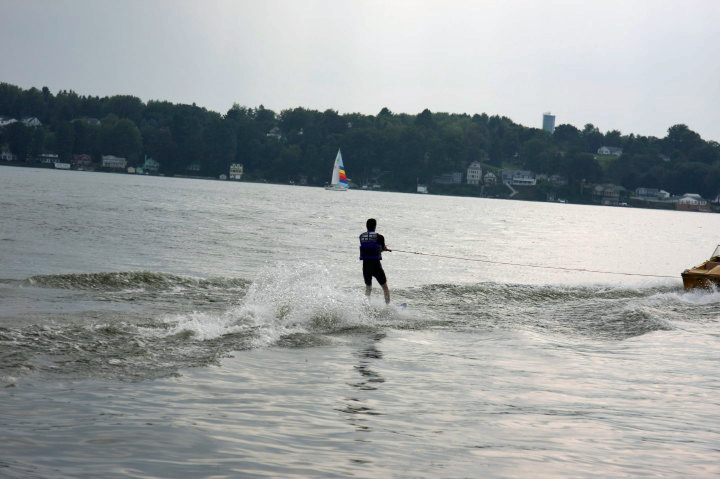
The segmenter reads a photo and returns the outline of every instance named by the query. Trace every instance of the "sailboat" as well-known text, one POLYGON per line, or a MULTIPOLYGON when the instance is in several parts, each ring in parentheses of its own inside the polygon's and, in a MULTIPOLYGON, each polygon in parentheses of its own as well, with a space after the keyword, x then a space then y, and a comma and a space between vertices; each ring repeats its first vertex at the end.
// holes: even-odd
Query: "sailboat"
POLYGON ((331 180, 330 184, 326 188, 327 190, 338 191, 346 191, 348 188, 348 183, 345 171, 341 153, 340 149, 339 149, 335 159, 331 180))

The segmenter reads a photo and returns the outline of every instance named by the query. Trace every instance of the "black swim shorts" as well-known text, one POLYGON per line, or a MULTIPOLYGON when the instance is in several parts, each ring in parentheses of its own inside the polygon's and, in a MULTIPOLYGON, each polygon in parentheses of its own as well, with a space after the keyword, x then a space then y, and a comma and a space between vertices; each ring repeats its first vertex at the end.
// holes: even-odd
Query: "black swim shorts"
POLYGON ((373 276, 375 277, 380 285, 384 285, 387 281, 386 276, 382 267, 380 260, 363 260, 363 273, 364 281, 366 285, 371 285, 373 276))

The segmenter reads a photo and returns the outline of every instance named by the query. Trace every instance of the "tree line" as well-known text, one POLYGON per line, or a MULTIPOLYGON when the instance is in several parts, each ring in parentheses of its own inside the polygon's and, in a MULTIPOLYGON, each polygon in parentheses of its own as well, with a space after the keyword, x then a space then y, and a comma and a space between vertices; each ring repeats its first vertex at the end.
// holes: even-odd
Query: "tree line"
POLYGON ((713 198, 720 191, 720 144, 706 140, 683 124, 672 125, 664 138, 627 134, 614 130, 603 132, 590 123, 580 129, 568 124, 559 125, 553 133, 517 124, 507 117, 432 112, 427 109, 418 114, 394 113, 384 107, 376 116, 357 113, 341 114, 334 110, 317 111, 300 107, 276 112, 261 106, 255 108, 235 105, 223 115, 198 106, 160 101, 147 101, 126 94, 107 97, 85 96, 66 90, 53 94, 47 87, 26 89, 0 82, 0 116, 19 119, 36 116, 43 124, 34 128, 17 121, 0 129, 0 145, 6 145, 21 159, 51 152, 66 160, 77 154, 89 154, 98 162, 101 155, 111 154, 127 158, 130 166, 141 166, 146 155, 157 160, 164 175, 182 174, 193 164, 200 168, 199 174, 214 177, 227 172, 230 163, 242 163, 248 180, 279 182, 302 182, 320 186, 329 180, 331 164, 338 148, 342 148, 348 175, 356 185, 380 183, 388 190, 415 191, 416 182, 429 183, 437 176, 454 171, 464 172, 471 161, 479 161, 488 168, 515 168, 567 177, 570 189, 583 183, 614 183, 631 190, 638 187, 661 188, 676 194, 694 192, 713 198), (620 158, 600 157, 596 152, 603 146, 623 148, 620 158))

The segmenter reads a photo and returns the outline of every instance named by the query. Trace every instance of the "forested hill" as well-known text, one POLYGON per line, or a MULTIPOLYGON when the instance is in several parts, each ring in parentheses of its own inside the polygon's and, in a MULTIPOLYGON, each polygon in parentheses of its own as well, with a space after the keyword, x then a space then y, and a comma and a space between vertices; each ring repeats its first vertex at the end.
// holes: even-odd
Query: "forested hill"
POLYGON ((517 124, 507 117, 495 116, 424 112, 417 114, 393 113, 384 107, 377 115, 341 114, 331 109, 321 112, 298 107, 277 113, 262 106, 252 108, 236 105, 223 115, 198 106, 158 101, 145 102, 129 94, 106 97, 81 96, 71 91, 50 92, 48 88, 26 90, 10 84, 0 83, 0 114, 5 120, 35 117, 43 124, 35 128, 16 121, 0 128, 0 143, 21 158, 32 158, 41 153, 56 153, 64 160, 75 154, 90 154, 97 162, 101 155, 111 154, 128 158, 129 165, 141 165, 146 155, 158 160, 165 175, 183 174, 192 163, 201 167, 198 174, 215 177, 227 171, 230 163, 244 163, 246 179, 282 182, 306 180, 309 185, 322 185, 329 180, 331 165, 338 148, 342 149, 348 176, 358 185, 377 182, 391 190, 414 191, 417 182, 430 183, 434 177, 453 172, 465 172, 471 161, 480 161, 487 168, 514 168, 567 177, 571 188, 584 180, 588 183, 614 183, 633 190, 637 187, 661 188, 676 194, 693 192, 714 198, 720 187, 720 144, 706 140, 683 124, 670 126, 664 139, 610 131, 604 133, 590 123, 581 128, 566 124, 558 125, 553 134, 517 124), (602 146, 623 148, 621 157, 601 157, 597 151, 602 146))

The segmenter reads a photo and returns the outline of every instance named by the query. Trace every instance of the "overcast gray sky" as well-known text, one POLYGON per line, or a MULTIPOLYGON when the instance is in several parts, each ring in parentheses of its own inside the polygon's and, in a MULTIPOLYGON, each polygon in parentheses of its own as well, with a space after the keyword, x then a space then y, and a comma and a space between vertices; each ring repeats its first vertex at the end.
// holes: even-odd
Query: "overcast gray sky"
POLYGON ((194 103, 224 114, 234 103, 251 107, 262 105, 276 111, 300 106, 312 109, 376 114, 385 106, 394 112, 416 114, 427 108, 434 112, 500 114, 526 126, 541 127, 542 113, 549 110, 557 116, 556 124, 568 123, 580 128, 591 122, 603 132, 610 130, 663 137, 671 125, 683 122, 707 140, 720 141, 720 0, 603 0, 571 1, 535 0, 111 0, 0 0, 0 80, 26 88, 48 86, 52 91, 73 90, 82 95, 132 94, 142 99, 194 103))

